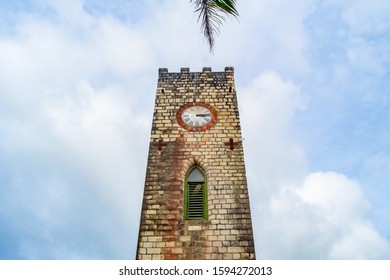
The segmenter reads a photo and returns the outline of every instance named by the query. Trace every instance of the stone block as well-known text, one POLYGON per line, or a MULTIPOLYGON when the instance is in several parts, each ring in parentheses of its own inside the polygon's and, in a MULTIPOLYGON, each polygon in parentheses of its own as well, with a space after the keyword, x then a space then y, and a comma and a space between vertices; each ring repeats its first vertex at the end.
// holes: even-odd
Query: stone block
POLYGON ((229 247, 228 249, 228 253, 241 253, 245 251, 243 247, 229 247))
POLYGON ((161 252, 161 248, 146 248, 147 252, 147 254, 160 254, 161 252))

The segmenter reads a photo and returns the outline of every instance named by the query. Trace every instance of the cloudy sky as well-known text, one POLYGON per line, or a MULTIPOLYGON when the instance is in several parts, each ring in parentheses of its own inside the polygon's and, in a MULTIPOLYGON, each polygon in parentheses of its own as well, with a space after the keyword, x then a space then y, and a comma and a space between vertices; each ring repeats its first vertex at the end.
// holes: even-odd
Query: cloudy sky
POLYGON ((217 38, 214 54, 210 54, 189 0, 26 0, 12 1, 0 0, 0 259, 133 259, 135 254, 148 148, 158 71, 163 66, 176 73, 183 67, 190 67, 191 71, 201 71, 203 67, 211 67, 215 71, 223 71, 225 66, 234 66, 243 134, 257 257, 261 259, 390 259, 390 16, 390 2, 386 0, 313 0, 238 0, 239 20, 228 19, 217 38))

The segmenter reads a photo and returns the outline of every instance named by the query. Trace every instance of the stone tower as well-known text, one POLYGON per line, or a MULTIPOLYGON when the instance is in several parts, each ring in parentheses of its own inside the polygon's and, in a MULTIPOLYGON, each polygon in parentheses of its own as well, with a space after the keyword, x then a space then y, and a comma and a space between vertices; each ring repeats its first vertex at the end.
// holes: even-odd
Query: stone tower
POLYGON ((157 89, 148 158, 138 243, 136 258, 141 260, 150 259, 255 259, 255 253, 241 133, 233 67, 226 67, 224 72, 212 72, 210 68, 205 67, 202 72, 190 72, 188 68, 182 68, 180 73, 171 73, 165 68, 160 68, 157 89))

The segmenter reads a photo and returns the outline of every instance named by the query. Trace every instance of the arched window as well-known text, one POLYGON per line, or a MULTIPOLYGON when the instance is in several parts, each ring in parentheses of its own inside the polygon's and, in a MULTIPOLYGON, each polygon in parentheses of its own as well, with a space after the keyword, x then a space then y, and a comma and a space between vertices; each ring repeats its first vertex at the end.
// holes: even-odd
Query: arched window
POLYGON ((185 186, 185 220, 208 220, 207 209, 207 181, 203 171, 195 164, 189 171, 186 177, 185 186))

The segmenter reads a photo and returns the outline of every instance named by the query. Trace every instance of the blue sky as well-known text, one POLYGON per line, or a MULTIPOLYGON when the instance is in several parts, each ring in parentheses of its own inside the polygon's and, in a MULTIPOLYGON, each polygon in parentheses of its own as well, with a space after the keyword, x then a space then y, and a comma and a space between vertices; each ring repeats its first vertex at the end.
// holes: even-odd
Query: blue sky
POLYGON ((165 67, 174 72, 185 66, 197 72, 206 66, 220 72, 227 66, 234 66, 243 134, 257 257, 261 259, 390 259, 390 152, 388 144, 390 140, 390 43, 390 4, 386 0, 324 1, 238 1, 239 20, 229 19, 222 27, 213 56, 209 51, 189 1, 172 0, 160 1, 82 1, 32 0, 34 1, 0 1, 0 186, 0 259, 133 259, 135 254, 149 137, 159 67, 165 67))

